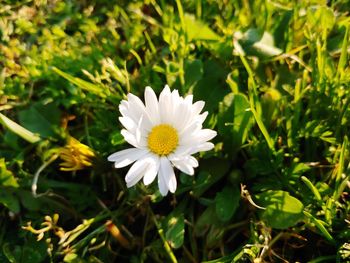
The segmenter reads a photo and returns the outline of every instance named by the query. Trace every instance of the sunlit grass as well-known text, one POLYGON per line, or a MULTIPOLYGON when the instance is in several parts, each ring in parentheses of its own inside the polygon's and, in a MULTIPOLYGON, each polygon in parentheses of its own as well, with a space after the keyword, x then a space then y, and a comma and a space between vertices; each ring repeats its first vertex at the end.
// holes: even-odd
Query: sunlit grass
POLYGON ((263 262, 346 262, 350 261, 349 148, 349 87, 350 79, 349 56, 349 1, 225 1, 86 1, 5 1, 0 3, 0 212, 0 262, 263 262), (128 190, 124 180, 128 169, 115 169, 106 159, 110 154, 129 147, 121 134, 118 106, 130 91, 142 98, 146 86, 151 86, 158 95, 166 84, 179 91, 182 97, 193 93, 194 101, 203 100, 209 114, 203 126, 217 131, 214 150, 196 155, 199 165, 192 178, 178 171, 176 193, 163 197, 160 193, 156 182, 146 187, 141 182, 128 190))

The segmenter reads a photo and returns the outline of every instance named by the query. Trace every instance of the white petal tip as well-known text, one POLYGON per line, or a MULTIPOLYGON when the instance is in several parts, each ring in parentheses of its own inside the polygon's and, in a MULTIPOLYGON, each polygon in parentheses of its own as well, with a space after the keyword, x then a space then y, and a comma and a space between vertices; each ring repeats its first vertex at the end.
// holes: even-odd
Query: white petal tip
POLYGON ((117 163, 117 161, 114 165, 115 168, 120 169, 118 168, 122 168, 128 165, 124 165, 124 162, 117 163))
POLYGON ((216 146, 212 143, 209 143, 206 149, 201 150, 203 151, 207 151, 211 150, 216 146))
POLYGON ((175 193, 176 189, 176 187, 174 188, 169 189, 169 190, 171 193, 175 193))
POLYGON ((194 175, 194 170, 190 171, 187 173, 187 175, 192 176, 194 175))
POLYGON ((160 191, 160 193, 163 197, 167 196, 168 192, 169 191, 164 192, 160 191))
POLYGON ((113 154, 112 154, 108 156, 107 159, 109 162, 113 162, 113 154))
POLYGON ((217 132, 213 130, 210 130, 208 137, 208 140, 210 140, 216 137, 217 136, 217 132))
POLYGON ((136 184, 126 183, 127 188, 130 188, 134 186, 136 184))

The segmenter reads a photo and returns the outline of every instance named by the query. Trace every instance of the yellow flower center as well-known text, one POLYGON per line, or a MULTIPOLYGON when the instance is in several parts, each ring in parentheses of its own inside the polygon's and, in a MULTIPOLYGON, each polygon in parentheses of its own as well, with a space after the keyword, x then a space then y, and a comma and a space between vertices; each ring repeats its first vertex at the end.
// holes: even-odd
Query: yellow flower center
POLYGON ((178 143, 178 134, 175 128, 167 124, 161 124, 152 128, 151 132, 149 133, 148 140, 148 146, 150 150, 154 153, 158 155, 167 155, 173 151, 177 147, 178 143))

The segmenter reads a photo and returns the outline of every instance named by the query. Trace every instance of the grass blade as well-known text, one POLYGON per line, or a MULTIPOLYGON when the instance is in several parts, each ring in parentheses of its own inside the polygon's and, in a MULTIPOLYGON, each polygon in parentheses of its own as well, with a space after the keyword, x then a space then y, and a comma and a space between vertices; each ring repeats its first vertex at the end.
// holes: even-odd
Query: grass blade
POLYGON ((4 115, 0 113, 0 123, 1 123, 7 128, 25 140, 31 143, 36 143, 42 139, 37 135, 26 129, 20 125, 8 118, 4 115))

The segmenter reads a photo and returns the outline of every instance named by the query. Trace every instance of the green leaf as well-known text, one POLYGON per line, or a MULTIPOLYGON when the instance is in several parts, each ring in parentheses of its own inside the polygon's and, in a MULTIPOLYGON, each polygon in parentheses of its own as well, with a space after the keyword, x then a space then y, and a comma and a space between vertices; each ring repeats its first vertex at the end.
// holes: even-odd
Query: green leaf
POLYGON ((240 196, 240 192, 238 187, 226 186, 222 191, 217 193, 215 199, 216 215, 217 213, 219 219, 223 221, 227 221, 230 220, 237 209, 239 205, 240 196))
POLYGON ((211 42, 205 43, 208 48, 215 56, 215 57, 220 58, 220 60, 224 62, 228 60, 227 59, 232 57, 232 53, 233 47, 232 38, 230 37, 231 38, 227 38, 221 41, 211 42))
POLYGON ((14 192, 13 189, 5 187, 0 187, 0 203, 7 207, 9 210, 15 213, 18 213, 20 210, 20 206, 18 198, 16 197, 14 192))
POLYGON ((348 61, 348 51, 349 33, 350 26, 348 25, 346 28, 341 50, 341 54, 339 60, 337 71, 337 74, 340 74, 341 77, 344 73, 344 70, 348 61))
POLYGON ((303 214, 312 222, 313 222, 323 236, 330 242, 334 244, 335 244, 335 241, 331 234, 330 234, 325 226, 327 223, 323 221, 318 219, 308 212, 307 211, 303 211, 303 214))
POLYGON ((203 263, 229 263, 233 262, 232 259, 234 258, 234 254, 230 254, 232 255, 225 256, 214 260, 206 261, 201 262, 203 263))
POLYGON ((34 197, 32 193, 33 192, 28 191, 21 189, 23 190, 19 190, 17 194, 18 194, 20 201, 24 208, 30 211, 38 211, 43 208, 42 207, 43 203, 41 197, 34 197))
POLYGON ((276 89, 272 88, 268 88, 262 96, 260 101, 262 110, 262 115, 264 122, 267 126, 269 126, 275 122, 276 118, 275 116, 278 114, 279 108, 279 106, 278 108, 280 102, 281 96, 280 92, 276 89))
POLYGON ((289 227, 294 226, 297 222, 301 220, 303 216, 303 210, 304 206, 298 199, 292 196, 288 192, 282 191, 274 191, 270 190, 254 196, 256 197, 258 205, 265 208, 261 213, 262 219, 266 221, 268 225, 273 228, 280 229, 285 229, 289 227))
POLYGON ((33 105, 28 109, 19 112, 19 116, 20 122, 23 126, 34 132, 39 134, 43 137, 51 137, 55 135, 55 127, 58 128, 60 121, 60 112, 56 106, 52 103, 44 105, 39 103, 33 105))
POLYGON ((5 144, 10 147, 17 152, 19 152, 24 149, 20 146, 19 140, 20 142, 20 138, 14 133, 8 130, 7 130, 4 135, 3 138, 5 144))
POLYGON ((9 243, 5 243, 2 247, 3 252, 8 261, 12 263, 37 263, 46 262, 48 261, 43 261, 47 258, 47 254, 46 252, 47 246, 45 242, 38 242, 35 240, 31 240, 29 241, 28 241, 23 245, 22 246, 9 243))
POLYGON ((205 109, 209 111, 209 113, 216 111, 218 107, 218 103, 223 99, 223 97, 229 93, 229 88, 223 84, 226 80, 228 72, 225 68, 216 61, 211 60, 204 62, 203 67, 203 76, 193 88, 193 93, 195 100, 203 100, 206 102, 205 109), (209 104, 208 99, 211 99, 209 104))
POLYGON ((119 145, 125 142, 123 135, 119 132, 121 131, 116 131, 112 133, 110 137, 110 141, 113 146, 119 145))
POLYGON ((184 226, 185 228, 184 221, 184 216, 185 215, 181 214, 178 216, 174 216, 170 218, 167 224, 168 225, 168 229, 166 232, 166 238, 171 247, 176 249, 177 248, 181 247, 184 241, 184 233, 185 231, 184 226))
POLYGON ((38 248, 34 247, 35 245, 34 243, 34 246, 27 246, 29 245, 24 246, 22 250, 22 254, 21 258, 23 259, 25 259, 20 262, 27 263, 39 263, 44 262, 45 256, 46 258, 46 253, 42 251, 38 251, 38 248))
POLYGON ((294 180, 298 180, 301 176, 302 175, 311 169, 310 166, 309 166, 304 163, 292 163, 288 169, 286 169, 286 172, 289 178, 293 178, 294 180))
POLYGON ((185 80, 186 90, 190 89, 193 86, 202 78, 203 74, 203 64, 201 60, 197 59, 193 60, 186 60, 185 63, 185 80))
POLYGON ((210 247, 211 248, 216 247, 218 243, 222 240, 225 233, 225 229, 222 224, 217 224, 213 223, 215 224, 211 224, 210 228, 206 237, 206 247, 210 247))
POLYGON ((19 187, 19 186, 16 179, 11 171, 7 170, 5 160, 6 159, 2 158, 0 160, 0 185, 6 186, 19 187))
POLYGON ((106 91, 102 89, 102 88, 96 85, 86 81, 77 77, 74 77, 69 74, 62 71, 55 67, 52 70, 61 76, 66 79, 70 82, 74 84, 83 90, 90 92, 101 97, 102 98, 107 98, 106 91))
POLYGON ((4 250, 0 250, 0 262, 10 262, 5 255, 3 251, 4 250))
POLYGON ((239 149, 246 139, 249 130, 252 126, 253 120, 251 111, 249 111, 250 107, 249 103, 245 95, 241 94, 237 94, 229 93, 223 100, 219 105, 219 112, 217 120, 218 124, 218 129, 219 133, 224 139, 224 147, 227 147, 227 151, 234 153, 239 150, 239 149))
POLYGON ((289 174, 291 175, 298 174, 298 175, 302 174, 311 169, 307 164, 303 163, 293 163, 289 170, 289 174))
POLYGON ((215 205, 210 205, 200 216, 197 220, 195 224, 194 231, 196 235, 200 237, 205 235, 206 232, 210 227, 213 224, 220 222, 217 217, 217 215, 215 211, 215 205))
POLYGON ((312 32, 317 32, 319 33, 325 31, 330 31, 333 27, 335 23, 335 16, 333 11, 329 8, 325 6, 313 6, 307 10, 307 22, 311 28, 312 32))
POLYGON ((201 166, 201 170, 198 175, 195 181, 195 183, 193 187, 193 196, 198 197, 199 197, 209 189, 215 183, 226 174, 230 166, 230 162, 224 159, 215 158, 211 158, 202 163, 201 166))
POLYGON ((193 15, 185 14, 184 19, 185 20, 186 32, 190 41, 193 40, 210 40, 215 41, 220 40, 220 36, 211 29, 208 25, 201 21, 195 18, 193 15))
POLYGON ((37 135, 30 131, 26 129, 20 125, 8 118, 4 115, 0 113, 0 123, 4 125, 7 128, 25 140, 31 143, 35 143, 41 140, 41 138, 37 135))
POLYGON ((66 254, 63 260, 64 262, 69 263, 76 263, 81 262, 83 261, 79 260, 79 258, 77 254, 73 253, 68 253, 70 254, 66 254))
POLYGON ((2 248, 4 253, 4 254, 10 263, 16 263, 20 262, 20 256, 18 252, 18 246, 16 246, 16 249, 10 248, 10 244, 9 243, 5 243, 2 248))
POLYGON ((243 34, 240 32, 236 32, 234 35, 234 43, 236 51, 243 55, 262 57, 262 58, 275 56, 280 55, 283 51, 275 46, 273 37, 270 33, 261 31, 261 30, 255 28, 251 28, 243 34))
POLYGON ((284 46, 285 46, 288 40, 288 34, 285 33, 288 32, 290 25, 290 21, 292 20, 293 16, 293 12, 292 10, 288 10, 284 12, 282 16, 278 17, 277 20, 276 26, 273 33, 274 38, 276 45, 282 48, 284 46))
POLYGON ((268 57, 280 55, 283 51, 275 46, 274 44, 274 40, 271 34, 265 31, 261 39, 257 42, 250 46, 250 48, 252 51, 252 53, 256 53, 259 57, 259 55, 263 57, 268 57))

